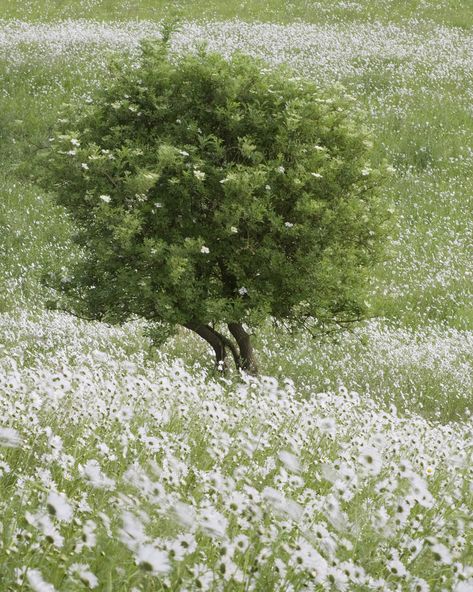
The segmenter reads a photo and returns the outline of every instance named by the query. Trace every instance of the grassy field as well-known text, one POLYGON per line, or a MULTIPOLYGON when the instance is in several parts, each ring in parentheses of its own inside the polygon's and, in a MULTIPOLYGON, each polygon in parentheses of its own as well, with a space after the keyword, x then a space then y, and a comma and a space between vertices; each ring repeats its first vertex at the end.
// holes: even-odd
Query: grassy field
POLYGON ((438 24, 468 29, 473 18, 473 7, 467 2, 460 2, 453 0, 441 0, 437 2, 422 0, 411 0, 404 2, 397 0, 365 0, 341 2, 334 2, 330 0, 294 0, 283 4, 277 0, 262 2, 255 0, 243 0, 239 2, 207 2, 203 0, 182 0, 171 4, 163 0, 129 0, 119 3, 113 0, 84 0, 75 4, 67 0, 3 0, 0 4, 4 18, 10 18, 40 22, 53 19, 82 18, 100 20, 160 19, 174 12, 189 20, 227 19, 239 19, 250 22, 259 21, 287 23, 297 20, 310 23, 357 22, 369 22, 398 23, 410 19, 427 19, 438 24))
POLYGON ((472 86, 473 9, 468 2, 406 1, 301 2, 183 3, 173 5, 183 20, 171 43, 180 52, 200 41, 227 55, 238 49, 274 64, 284 62, 325 87, 341 83, 366 113, 376 140, 378 158, 389 160, 396 170, 385 192, 386 205, 395 205, 395 218, 386 261, 374 270, 369 299, 374 318, 332 338, 281 334, 269 323, 255 336, 262 378, 214 377, 206 346, 182 331, 159 349, 153 348, 140 319, 118 327, 80 321, 66 314, 44 310, 50 294, 39 279, 50 270, 65 269, 77 254, 69 239, 73 227, 64 212, 32 182, 31 160, 45 147, 62 102, 87 96, 108 79, 107 59, 116 52, 136 51, 139 38, 159 36, 159 20, 169 11, 166 2, 56 1, 0 2, 0 159, 0 510, 0 590, 45 592, 95 589, 107 591, 367 591, 473 591, 472 483, 473 341, 473 145, 472 86))

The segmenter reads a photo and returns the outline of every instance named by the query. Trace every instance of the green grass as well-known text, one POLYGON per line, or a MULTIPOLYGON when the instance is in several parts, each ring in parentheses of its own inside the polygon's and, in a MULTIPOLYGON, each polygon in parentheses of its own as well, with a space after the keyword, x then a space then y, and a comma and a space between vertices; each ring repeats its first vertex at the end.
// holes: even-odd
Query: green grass
MULTIPOLYGON (((295 0, 283 3, 279 0, 270 0, 263 2, 256 0, 243 0, 239 2, 232 2, 196 0, 183 0, 172 4, 171 12, 177 13, 185 19, 216 19, 225 20, 237 18, 249 21, 290 22, 298 20, 310 23, 367 22, 399 23, 409 19, 426 19, 436 23, 468 29, 473 19, 473 8, 469 2, 452 0, 436 3, 419 0, 400 1, 396 0, 368 0, 340 3, 329 0, 310 1, 306 0, 295 0)), ((79 3, 73 3, 68 0, 1 0, 0 5, 0 13, 2 17, 41 22, 69 18, 82 18, 103 20, 160 19, 169 16, 170 4, 165 0, 129 0, 122 2, 111 0, 86 0, 79 3)))

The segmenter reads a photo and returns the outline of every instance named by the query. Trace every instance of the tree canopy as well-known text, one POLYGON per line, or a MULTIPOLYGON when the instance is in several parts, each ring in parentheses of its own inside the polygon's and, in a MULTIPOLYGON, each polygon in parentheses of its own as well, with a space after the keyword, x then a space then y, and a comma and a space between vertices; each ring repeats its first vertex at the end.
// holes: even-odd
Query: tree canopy
MULTIPOLYGON (((88 317, 118 324, 136 315, 169 326, 183 325, 204 334, 207 329, 219 338, 224 353, 232 342, 216 330, 219 323, 230 324, 233 337, 237 328, 254 327, 269 316, 294 326, 308 319, 347 319, 363 315, 367 274, 379 255, 384 217, 378 190, 382 173, 372 166, 372 143, 350 97, 331 95, 285 68, 272 68, 240 53, 229 59, 203 49, 182 55, 171 53, 165 42, 145 42, 138 60, 124 57, 116 62, 107 83, 89 99, 66 107, 52 136, 41 180, 71 214, 76 226, 75 241, 83 247, 83 257, 57 285, 73 310, 88 317)), ((235 358, 247 359, 238 348, 232 349, 235 358)))

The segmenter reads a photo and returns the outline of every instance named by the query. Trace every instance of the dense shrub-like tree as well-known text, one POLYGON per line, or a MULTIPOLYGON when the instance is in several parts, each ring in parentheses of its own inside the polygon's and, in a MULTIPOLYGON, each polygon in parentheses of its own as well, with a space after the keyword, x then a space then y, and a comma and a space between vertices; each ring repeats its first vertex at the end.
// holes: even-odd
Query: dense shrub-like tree
POLYGON ((42 180, 70 213, 78 228, 74 238, 85 254, 59 288, 76 314, 117 324, 137 315, 164 327, 181 325, 199 334, 211 345, 220 364, 229 349, 239 367, 256 373, 256 364, 248 331, 269 317, 292 326, 310 319, 343 321, 363 314, 367 271, 377 257, 383 219, 377 196, 380 172, 370 166, 371 143, 348 99, 328 97, 313 83, 295 76, 285 68, 269 69, 259 62, 239 54, 228 60, 204 50, 183 56, 171 54, 165 42, 143 43, 139 61, 122 58, 111 70, 110 80, 92 98, 67 109, 50 141, 51 148, 44 162, 42 180))

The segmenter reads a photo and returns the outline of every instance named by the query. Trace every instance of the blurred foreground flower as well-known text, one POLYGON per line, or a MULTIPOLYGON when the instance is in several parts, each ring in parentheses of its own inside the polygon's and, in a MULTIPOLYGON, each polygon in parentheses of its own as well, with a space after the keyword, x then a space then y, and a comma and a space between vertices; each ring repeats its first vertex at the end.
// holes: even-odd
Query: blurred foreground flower
POLYGON ((13 428, 0 428, 0 447, 14 448, 19 447, 22 443, 22 439, 18 431, 13 428))

